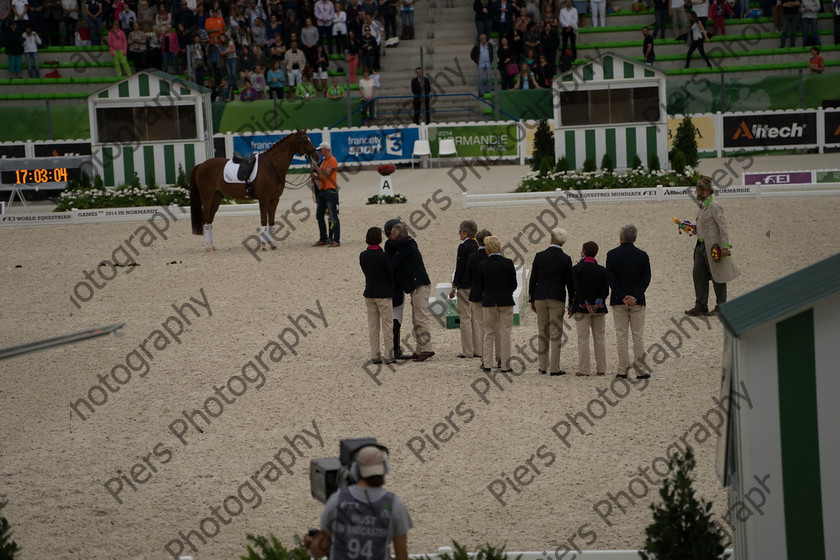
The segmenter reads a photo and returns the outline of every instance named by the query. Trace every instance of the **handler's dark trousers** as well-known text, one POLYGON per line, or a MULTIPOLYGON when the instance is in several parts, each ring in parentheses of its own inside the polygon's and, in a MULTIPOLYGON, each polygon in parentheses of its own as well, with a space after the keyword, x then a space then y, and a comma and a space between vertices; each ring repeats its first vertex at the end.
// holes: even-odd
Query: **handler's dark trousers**
POLYGON ((704 242, 698 241, 696 245, 694 255, 693 278, 696 298, 694 307, 708 311, 709 283, 711 279, 713 286, 718 306, 727 301, 727 290, 726 283, 718 283, 713 280, 708 261, 704 242))

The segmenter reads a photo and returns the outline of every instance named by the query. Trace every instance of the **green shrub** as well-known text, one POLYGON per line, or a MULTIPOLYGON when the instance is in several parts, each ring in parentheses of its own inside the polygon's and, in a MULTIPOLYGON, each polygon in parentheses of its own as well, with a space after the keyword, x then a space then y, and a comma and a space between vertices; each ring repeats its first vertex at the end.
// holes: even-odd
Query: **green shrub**
POLYGON ((677 153, 682 152, 685 159, 686 165, 693 167, 697 166, 699 162, 697 143, 697 130, 689 116, 685 116, 677 129, 673 147, 669 155, 673 162, 676 158, 677 153))
POLYGON ((656 171, 661 171, 660 161, 657 154, 650 154, 648 161, 648 168, 651 172, 656 171))
POLYGON ((154 171, 150 171, 148 175, 147 176, 147 189, 152 190, 156 189, 159 187, 156 183, 155 174, 154 176, 154 171))
POLYGON ((672 165, 674 172, 680 175, 684 175, 687 163, 685 154, 681 151, 676 151, 673 158, 672 165))
POLYGON ((97 174, 94 178, 93 184, 93 188, 99 190, 101 190, 105 188, 103 178, 97 174))
MULTIPOLYGON (((0 515, 0 560, 13 560, 16 553, 20 551, 20 548, 15 541, 11 540, 11 532, 7 517, 0 515)), ((0 502, 0 511, 4 508, 7 502, 0 502)))
POLYGON ((248 533, 247 538, 255 546, 247 545, 247 555, 240 556, 240 560, 310 560, 310 552, 303 546, 299 536, 294 537, 295 543, 295 547, 291 549, 285 548, 279 540, 272 534, 267 538, 263 536, 255 536, 248 533))
POLYGON ((612 173, 615 169, 615 164, 612 157, 609 153, 605 153, 602 158, 601 163, 601 169, 608 173, 612 173))
POLYGON ((547 156, 542 159, 539 167, 539 171, 540 175, 545 176, 552 172, 555 164, 553 156, 547 156))
MULTIPOLYGON (((478 549, 472 557, 465 547, 453 540, 453 554, 446 553, 439 556, 440 560, 507 560, 505 549, 505 545, 497 547, 487 544, 478 549)), ((522 555, 518 555, 514 560, 521 560, 522 555)), ((422 560, 429 560, 429 556, 424 556, 422 560)))
POLYGON ((515 192, 534 192, 553 191, 557 189, 564 190, 609 189, 616 188, 641 188, 648 189, 655 188, 659 185, 668 186, 688 186, 696 183, 696 178, 688 178, 680 176, 673 172, 657 171, 649 171, 642 169, 630 169, 624 172, 612 173, 601 171, 587 173, 575 171, 559 172, 542 175, 538 173, 528 173, 521 181, 515 192))
POLYGON ((531 162, 531 167, 533 171, 538 171, 545 157, 551 157, 553 163, 555 155, 554 152, 554 139, 553 134, 546 120, 542 118, 539 122, 534 135, 533 152, 531 162))
POLYGON ((583 164, 583 171, 586 172, 592 172, 596 171, 596 164, 594 159, 592 158, 586 158, 583 164))
POLYGON ((724 534, 720 527, 713 521, 711 511, 712 503, 696 497, 691 474, 695 466, 695 460, 690 446, 684 456, 675 455, 670 461, 671 475, 663 481, 663 485, 659 492, 662 501, 661 505, 651 504, 654 520, 646 529, 646 538, 644 549, 638 553, 644 560, 650 560, 653 556, 657 560, 707 560, 721 558, 726 550, 722 542, 724 534))
POLYGON ((136 171, 135 173, 134 171, 133 177, 130 183, 130 187, 139 189, 141 188, 141 184, 139 176, 136 171))
POLYGON ((570 170, 570 166, 568 160, 566 156, 562 156, 562 157, 558 159, 555 168, 555 172, 566 172, 570 170))
POLYGON ((178 167, 177 177, 176 179, 175 186, 186 189, 189 189, 189 185, 187 177, 185 172, 181 164, 179 162, 178 167))
POLYGON ((638 154, 635 154, 632 160, 631 167, 633 169, 641 169, 642 167, 642 163, 640 158, 638 154))

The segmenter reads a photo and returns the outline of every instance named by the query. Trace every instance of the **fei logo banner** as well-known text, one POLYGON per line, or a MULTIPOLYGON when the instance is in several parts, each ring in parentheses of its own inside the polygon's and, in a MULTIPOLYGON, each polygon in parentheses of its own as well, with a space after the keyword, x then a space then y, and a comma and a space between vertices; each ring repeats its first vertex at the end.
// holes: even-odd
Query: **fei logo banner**
MULTIPOLYGON (((274 134, 254 134, 252 135, 244 135, 234 136, 233 141, 233 150, 241 154, 246 157, 255 152, 259 153, 263 152, 288 135, 274 134)), ((323 133, 311 131, 307 133, 313 144, 316 148, 322 141, 323 133)), ((295 155, 291 163, 293 165, 308 165, 307 158, 295 155)))
POLYGON ((415 140, 419 140, 419 128, 408 127, 402 129, 390 128, 350 131, 331 131, 330 140, 333 154, 341 164, 402 160, 410 160, 415 140))

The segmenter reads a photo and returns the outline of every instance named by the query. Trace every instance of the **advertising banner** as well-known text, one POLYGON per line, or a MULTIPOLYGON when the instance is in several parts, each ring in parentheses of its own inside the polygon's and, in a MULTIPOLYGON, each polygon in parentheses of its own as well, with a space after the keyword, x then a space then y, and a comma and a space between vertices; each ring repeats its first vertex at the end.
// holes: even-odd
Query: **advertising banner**
POLYGON ((840 111, 824 111, 824 118, 825 129, 824 138, 824 143, 827 145, 835 145, 840 144, 840 111))
POLYGON ((330 142, 333 154, 341 165, 348 164, 404 160, 409 161, 412 155, 414 142, 419 139, 419 128, 408 127, 404 128, 391 128, 360 130, 336 130, 330 132, 330 142))
POLYGON ((504 124, 493 124, 469 126, 449 126, 431 127, 429 131, 432 153, 437 154, 439 150, 439 139, 454 138, 458 157, 518 157, 517 144, 517 137, 520 133, 518 123, 512 122, 504 124))
MULTIPOLYGON (((692 116, 691 121, 696 130, 696 138, 698 151, 716 151, 715 138, 715 116, 692 116)), ((668 150, 673 149, 673 144, 676 137, 677 130, 684 118, 668 118, 668 150)))
POLYGON ((743 177, 744 185, 785 185, 808 184, 813 183, 813 175, 811 171, 799 171, 797 172, 777 172, 755 173, 744 173, 743 177))
POLYGON ((816 183, 840 183, 840 170, 825 170, 821 171, 816 171, 816 183))
POLYGON ((723 149, 781 147, 797 147, 812 146, 817 144, 817 112, 780 113, 771 113, 727 116, 723 116, 723 149))
MULTIPOLYGON (((255 152, 263 152, 285 137, 285 134, 255 134, 251 135, 238 135, 233 137, 233 150, 241 154, 246 157, 255 152)), ((322 141, 323 134, 319 132, 311 131, 307 134, 316 148, 322 141)), ((303 157, 296 155, 292 161, 292 165, 307 165, 307 160, 303 157)))

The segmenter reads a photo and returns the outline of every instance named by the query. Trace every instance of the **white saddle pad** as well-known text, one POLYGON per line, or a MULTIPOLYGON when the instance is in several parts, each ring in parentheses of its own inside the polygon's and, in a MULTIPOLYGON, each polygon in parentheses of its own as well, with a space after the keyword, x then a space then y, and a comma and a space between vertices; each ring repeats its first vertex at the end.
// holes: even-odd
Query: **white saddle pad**
MULTIPOLYGON (((231 160, 228 160, 225 165, 223 172, 223 177, 226 182, 231 183, 243 183, 246 181, 238 179, 237 175, 239 164, 235 163, 231 160)), ((258 171, 259 163, 259 156, 258 154, 253 170, 247 180, 251 182, 255 180, 258 171)))

